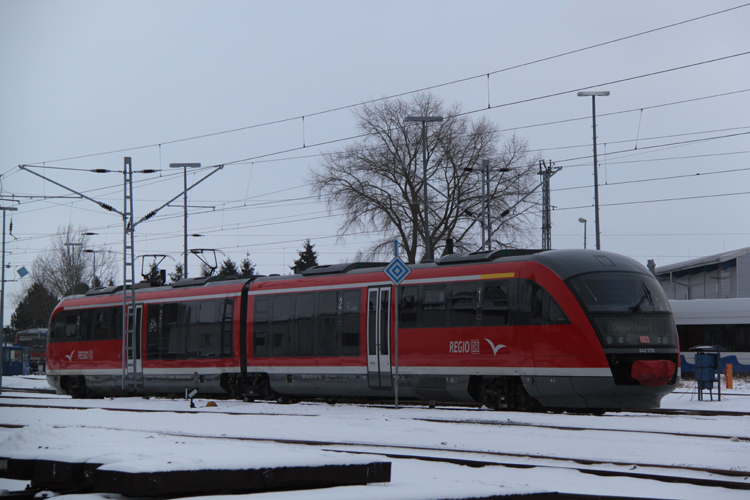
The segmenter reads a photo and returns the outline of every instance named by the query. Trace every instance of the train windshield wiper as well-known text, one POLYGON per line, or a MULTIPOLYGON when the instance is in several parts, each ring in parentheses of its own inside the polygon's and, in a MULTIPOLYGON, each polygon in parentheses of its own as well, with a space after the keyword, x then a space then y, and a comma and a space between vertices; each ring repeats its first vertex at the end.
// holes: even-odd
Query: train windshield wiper
POLYGON ((654 305, 651 293, 645 282, 641 281, 643 292, 642 296, 637 303, 629 308, 629 312, 634 313, 641 309, 643 302, 647 300, 651 306, 653 311, 654 305))

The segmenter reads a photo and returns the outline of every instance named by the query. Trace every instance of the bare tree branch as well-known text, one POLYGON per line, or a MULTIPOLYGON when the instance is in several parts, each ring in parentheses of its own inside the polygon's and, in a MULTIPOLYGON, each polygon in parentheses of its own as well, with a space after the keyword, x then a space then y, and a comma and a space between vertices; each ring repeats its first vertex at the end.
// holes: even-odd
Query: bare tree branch
MULTIPOLYGON (((381 101, 358 109, 355 113, 360 131, 366 134, 364 138, 339 150, 327 152, 310 176, 311 187, 328 205, 329 210, 342 210, 345 216, 338 233, 341 238, 352 232, 374 231, 382 237, 363 252, 370 258, 388 255, 395 237, 401 242, 409 263, 416 263, 418 254, 424 254, 424 239, 423 183, 428 182, 428 210, 430 237, 433 248, 439 250, 449 237, 456 240, 456 249, 473 250, 480 246, 481 232, 478 218, 483 211, 481 168, 482 160, 490 160, 490 201, 492 214, 498 215, 514 204, 534 185, 538 159, 530 155, 525 141, 514 136, 503 140, 498 126, 486 119, 473 120, 460 114, 460 106, 456 104, 446 108, 441 100, 432 94, 423 92, 410 98, 381 101), (409 116, 444 116, 444 122, 429 124, 427 140, 427 176, 423 179, 421 126, 403 122, 409 116)), ((538 196, 532 196, 507 217, 492 226, 492 241, 499 247, 526 247, 532 240, 533 220, 527 209, 538 204, 538 196)))

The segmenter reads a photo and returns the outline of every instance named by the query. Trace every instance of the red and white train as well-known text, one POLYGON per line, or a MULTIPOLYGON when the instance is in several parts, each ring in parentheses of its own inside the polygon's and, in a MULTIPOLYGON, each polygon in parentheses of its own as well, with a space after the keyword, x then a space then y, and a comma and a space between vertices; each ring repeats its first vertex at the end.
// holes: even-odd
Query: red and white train
POLYGON ((391 399, 394 394, 394 374, 397 361, 400 399, 483 405, 497 409, 543 409, 599 412, 618 409, 658 407, 663 396, 675 388, 680 376, 677 332, 669 305, 661 286, 643 265, 617 254, 588 250, 518 251, 499 250, 446 256, 435 263, 413 265, 406 280, 395 288, 383 272, 383 264, 361 263, 314 267, 298 275, 221 280, 217 278, 188 279, 169 286, 136 285, 136 359, 128 362, 133 369, 123 376, 122 287, 110 287, 63 299, 51 315, 47 353, 48 382, 60 393, 80 397, 132 394, 177 395, 196 389, 203 395, 295 401, 305 399, 391 399), (398 314, 398 349, 395 345, 396 310, 398 314))

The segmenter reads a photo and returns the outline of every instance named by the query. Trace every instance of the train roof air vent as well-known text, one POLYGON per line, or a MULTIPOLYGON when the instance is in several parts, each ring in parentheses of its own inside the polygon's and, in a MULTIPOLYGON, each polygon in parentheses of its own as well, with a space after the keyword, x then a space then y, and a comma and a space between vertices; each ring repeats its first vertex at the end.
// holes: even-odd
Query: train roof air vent
POLYGON ((329 265, 315 266, 307 269, 301 272, 301 275, 306 276, 313 276, 331 274, 340 274, 348 272, 352 270, 379 267, 384 267, 388 265, 388 263, 371 262, 358 262, 354 263, 348 263, 329 265))
POLYGON ((470 253, 456 254, 451 254, 440 258, 437 262, 438 265, 450 265, 470 263, 486 262, 505 257, 513 257, 530 255, 546 251, 539 249, 497 249, 499 250, 479 251, 470 253))

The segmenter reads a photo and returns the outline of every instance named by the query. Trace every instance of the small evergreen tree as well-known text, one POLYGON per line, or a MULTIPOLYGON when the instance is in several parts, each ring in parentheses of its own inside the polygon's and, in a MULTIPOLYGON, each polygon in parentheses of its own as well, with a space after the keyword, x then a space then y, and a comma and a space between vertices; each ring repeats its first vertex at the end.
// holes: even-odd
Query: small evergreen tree
POLYGON ((24 297, 19 303, 15 311, 12 315, 10 324, 13 329, 18 330, 22 330, 30 328, 40 327, 44 328, 48 325, 52 312, 58 301, 58 299, 40 282, 36 282, 31 285, 24 297))
POLYGON ((294 261, 294 265, 289 268, 293 270, 294 274, 298 274, 307 269, 319 265, 317 261, 317 254, 313 249, 314 245, 311 243, 309 238, 303 242, 304 247, 302 251, 298 251, 299 258, 294 261))
POLYGON ((242 260, 241 264, 240 273, 241 276, 251 276, 256 274, 255 269, 255 263, 250 260, 249 256, 242 260))
POLYGON ((160 285, 164 284, 164 279, 163 281, 160 271, 155 261, 150 264, 149 273, 143 279, 152 283, 157 283, 160 285))
POLYGON ((236 264, 232 261, 231 257, 227 257, 227 258, 221 265, 218 272, 218 276, 239 276, 239 271, 237 268, 236 264))
POLYGON ((173 273, 169 273, 170 283, 175 283, 183 278, 184 275, 183 266, 181 263, 176 263, 174 272, 173 273))

